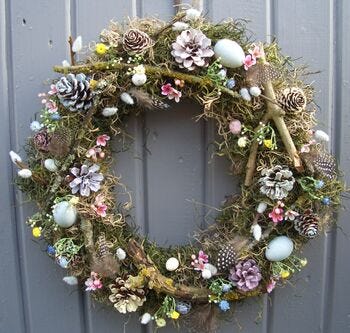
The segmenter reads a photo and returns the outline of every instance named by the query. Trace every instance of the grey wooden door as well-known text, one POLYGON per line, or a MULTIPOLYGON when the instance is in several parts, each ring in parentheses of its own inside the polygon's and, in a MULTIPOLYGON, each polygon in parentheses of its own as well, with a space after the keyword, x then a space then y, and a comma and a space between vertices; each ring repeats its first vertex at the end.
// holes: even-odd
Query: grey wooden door
MULTIPOLYGON (((13 187, 12 181, 13 169, 6 155, 10 149, 18 150, 29 133, 28 125, 41 105, 36 94, 44 89, 42 84, 50 75, 51 66, 67 58, 66 38, 69 34, 82 35, 85 41, 93 40, 110 19, 120 20, 126 16, 157 15, 162 18, 170 18, 174 11, 172 0, 59 0, 0 0, 0 139, 0 182, 1 186, 0 215, 0 300, 0 333, 84 332, 91 333, 128 332, 149 332, 138 324, 137 316, 123 317, 98 304, 92 304, 86 294, 78 288, 73 289, 61 282, 64 272, 45 255, 43 245, 32 240, 24 221, 33 209, 13 187)), ((192 230, 203 223, 210 209, 200 204, 215 206, 228 194, 237 191, 237 181, 230 176, 227 163, 223 160, 210 158, 215 130, 212 123, 194 122, 193 117, 201 110, 193 104, 184 103, 164 113, 150 113, 142 117, 131 119, 128 125, 136 140, 128 151, 115 156, 117 160, 115 171, 123 175, 123 180, 132 194, 135 205, 134 216, 141 229, 162 244, 184 243, 192 230)), ((319 112, 320 128, 329 132, 332 138, 331 149, 337 156, 343 171, 348 172, 350 166, 349 95, 350 67, 348 55, 350 51, 350 0, 205 0, 204 10, 215 22, 227 17, 252 19, 250 26, 259 40, 270 40, 274 35, 278 38, 284 52, 310 65, 312 70, 323 70, 320 74, 314 76, 319 112)), ((225 323, 220 332, 268 333, 287 332, 302 332, 342 333, 350 332, 350 310, 349 213, 344 209, 336 216, 339 227, 309 245, 304 251, 310 265, 284 289, 275 291, 269 298, 256 299, 237 305, 236 316, 231 323, 225 323)), ((344 199, 344 206, 350 206, 344 199)))

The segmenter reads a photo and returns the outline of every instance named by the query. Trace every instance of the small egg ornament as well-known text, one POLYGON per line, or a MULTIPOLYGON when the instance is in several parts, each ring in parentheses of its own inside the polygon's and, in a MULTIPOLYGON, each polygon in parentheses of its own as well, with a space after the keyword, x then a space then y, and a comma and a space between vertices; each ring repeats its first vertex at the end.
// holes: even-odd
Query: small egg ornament
POLYGON ((233 68, 237 68, 243 65, 243 62, 245 58, 244 52, 242 48, 239 44, 234 41, 227 39, 221 39, 215 44, 214 51, 216 57, 220 59, 221 64, 226 67, 233 68))
POLYGON ((268 245, 266 250, 265 253, 266 258, 270 261, 276 262, 277 261, 281 261, 287 258, 292 254, 294 247, 292 240, 286 236, 278 236, 271 240, 268 245))
POLYGON ((259 87, 255 86, 251 87, 250 87, 249 91, 250 95, 255 96, 253 97, 257 97, 261 95, 261 89, 259 87))
POLYGON ((118 259, 122 261, 123 259, 124 261, 126 257, 126 253, 125 250, 121 249, 123 248, 118 248, 116 251, 116 255, 118 259))
POLYGON ((76 222, 77 218, 77 211, 75 207, 70 203, 67 201, 62 201, 54 206, 53 210, 53 214, 54 220, 60 227, 64 228, 68 228, 72 226, 76 222))
POLYGON ((141 324, 145 325, 149 323, 152 319, 152 317, 150 313, 147 312, 143 314, 140 319, 141 324))
POLYGON ((166 269, 169 271, 175 271, 179 266, 179 262, 177 258, 173 257, 172 257, 168 259, 166 263, 166 269))
POLYGON ((206 269, 203 269, 201 274, 203 279, 210 279, 212 276, 212 274, 210 270, 205 268, 206 269))
POLYGON ((216 275, 218 270, 217 269, 215 266, 209 263, 206 263, 204 266, 204 268, 210 271, 211 275, 212 276, 216 275))
POLYGON ((103 109, 102 114, 105 117, 110 117, 114 115, 118 112, 118 108, 116 107, 107 107, 103 109))
POLYGON ((49 171, 51 172, 55 172, 59 169, 58 168, 54 159, 45 159, 44 163, 44 167, 49 171))
POLYGON ((120 95, 120 99, 126 104, 129 105, 133 105, 134 103, 134 101, 130 94, 129 94, 125 92, 124 92, 120 95))
POLYGON ((132 83, 136 86, 141 86, 146 83, 147 79, 147 76, 145 74, 141 73, 137 73, 132 76, 132 83))

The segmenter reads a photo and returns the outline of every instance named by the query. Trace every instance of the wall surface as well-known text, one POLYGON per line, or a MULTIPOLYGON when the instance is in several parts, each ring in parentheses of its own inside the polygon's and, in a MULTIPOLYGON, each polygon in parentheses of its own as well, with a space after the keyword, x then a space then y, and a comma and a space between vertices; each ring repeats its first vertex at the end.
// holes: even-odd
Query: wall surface
MULTIPOLYGON (((98 333, 121 332, 149 332, 138 324, 137 316, 122 317, 111 310, 90 302, 88 296, 78 288, 73 289, 60 281, 65 273, 44 254, 44 245, 34 242, 24 222, 34 208, 14 188, 12 182, 14 170, 7 155, 10 148, 18 152, 29 132, 28 125, 41 106, 37 94, 45 89, 43 82, 53 75, 50 68, 68 57, 66 41, 68 35, 82 35, 85 41, 93 40, 110 19, 120 20, 127 16, 157 15, 162 18, 170 18, 174 11, 172 0, 59 0, 0 0, 0 156, 0 253, 1 257, 0 274, 0 333, 58 333, 65 332, 98 333)), ((152 113, 140 118, 130 120, 129 127, 135 138, 134 146, 126 152, 119 154, 115 171, 123 175, 123 179, 132 193, 135 204, 134 216, 141 229, 162 244, 185 242, 189 233, 203 221, 204 208, 195 201, 217 206, 225 195, 237 191, 236 182, 228 174, 228 167, 224 160, 211 159, 211 144, 215 129, 211 123, 195 123, 192 118, 201 111, 195 106, 185 103, 168 113, 152 113)), ((320 128, 325 129, 332 137, 330 148, 336 155, 343 170, 350 170, 350 102, 350 61, 350 0, 206 0, 203 11, 216 22, 227 17, 251 19, 249 26, 259 40, 268 40, 276 36, 285 53, 310 65, 312 70, 322 70, 320 74, 313 76, 319 108, 318 116, 320 128)), ((248 301, 237 307, 236 317, 233 322, 224 324, 219 332, 266 333, 293 332, 350 333, 350 241, 349 212, 344 209, 337 215, 338 227, 310 244, 304 252, 310 264, 286 288, 277 290, 268 298, 248 301)), ((344 206, 349 206, 349 202, 345 199, 344 206)))

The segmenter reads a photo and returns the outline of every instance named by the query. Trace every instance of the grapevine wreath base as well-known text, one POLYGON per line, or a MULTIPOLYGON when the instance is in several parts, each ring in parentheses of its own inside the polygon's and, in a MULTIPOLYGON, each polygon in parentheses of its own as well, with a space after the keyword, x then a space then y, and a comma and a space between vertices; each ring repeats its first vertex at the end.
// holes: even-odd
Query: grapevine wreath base
POLYGON ((83 48, 81 36, 70 42, 71 59, 53 69, 62 75, 54 80, 48 93, 40 93, 43 105, 39 119, 30 123, 33 134, 26 145, 27 163, 17 153, 10 152, 11 159, 19 167, 17 184, 26 195, 38 204, 39 211, 27 220, 34 237, 46 239, 48 255, 68 271, 64 281, 71 285, 81 283, 94 299, 111 305, 121 313, 140 311, 140 320, 144 325, 153 320, 158 328, 182 320, 191 330, 214 331, 216 314, 231 314, 234 301, 271 292, 276 284, 283 285, 292 274, 300 270, 307 262, 299 253, 303 245, 333 222, 332 214, 340 204, 340 196, 344 187, 338 176, 335 160, 326 150, 327 133, 314 129, 316 107, 313 101, 313 88, 302 80, 308 73, 306 67, 295 67, 289 58, 282 55, 277 44, 253 43, 246 37, 245 22, 230 20, 217 24, 208 23, 195 8, 178 13, 169 24, 156 19, 135 19, 123 24, 113 23, 101 32, 100 41, 83 48), (124 126, 130 114, 149 112, 172 112, 169 105, 180 102, 181 98, 190 98, 204 107, 198 119, 215 119, 219 139, 216 143, 216 153, 229 159, 232 164, 232 173, 242 178, 241 194, 227 197, 214 224, 196 233, 190 245, 162 248, 140 235, 132 225, 130 214, 132 202, 123 200, 126 191, 121 178, 111 174, 112 155, 110 141, 115 136, 126 145, 131 140, 124 126), (75 53, 88 53, 84 61, 77 63, 75 53))

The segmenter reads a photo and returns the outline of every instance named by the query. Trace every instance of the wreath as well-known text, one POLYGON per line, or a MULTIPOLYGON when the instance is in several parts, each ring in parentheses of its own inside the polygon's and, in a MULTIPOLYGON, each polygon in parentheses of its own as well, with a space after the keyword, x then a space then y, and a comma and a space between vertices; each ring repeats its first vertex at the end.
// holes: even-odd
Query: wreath
POLYGON ((121 313, 140 311, 142 325, 154 320, 157 327, 164 327, 168 322, 184 320, 185 325, 200 331, 214 331, 216 314, 230 314, 235 301, 271 292, 276 284, 282 285, 308 262, 300 254, 303 245, 333 223, 332 213, 339 207, 344 184, 339 179, 335 158, 327 152, 326 146, 329 136, 321 130, 314 130, 316 108, 312 86, 301 79, 308 73, 306 68, 295 66, 289 57, 282 55, 276 41, 270 44, 254 43, 247 38, 245 22, 230 19, 218 24, 210 23, 193 8, 178 13, 169 23, 156 19, 136 19, 120 24, 113 22, 101 33, 99 42, 83 48, 81 38, 69 39, 71 59, 53 69, 62 75, 52 81, 49 92, 39 94, 43 105, 39 118, 29 125, 33 133, 25 147, 27 163, 16 152, 10 151, 11 159, 19 168, 16 184, 40 209, 27 220, 34 238, 45 239, 49 256, 69 273, 63 280, 70 285, 81 283, 94 299, 111 305, 121 313), (190 98, 204 107, 198 119, 214 119, 217 129, 216 154, 226 158, 232 163, 232 173, 242 178, 241 194, 227 197, 219 211, 214 224, 196 232, 190 244, 163 249, 138 232, 131 222, 132 200, 121 201, 126 192, 121 178, 111 174, 112 154, 110 141, 113 136, 126 141, 130 138, 125 125, 129 115, 145 112, 162 112, 183 98, 190 98), (76 62, 76 53, 88 53, 84 61, 76 62))

